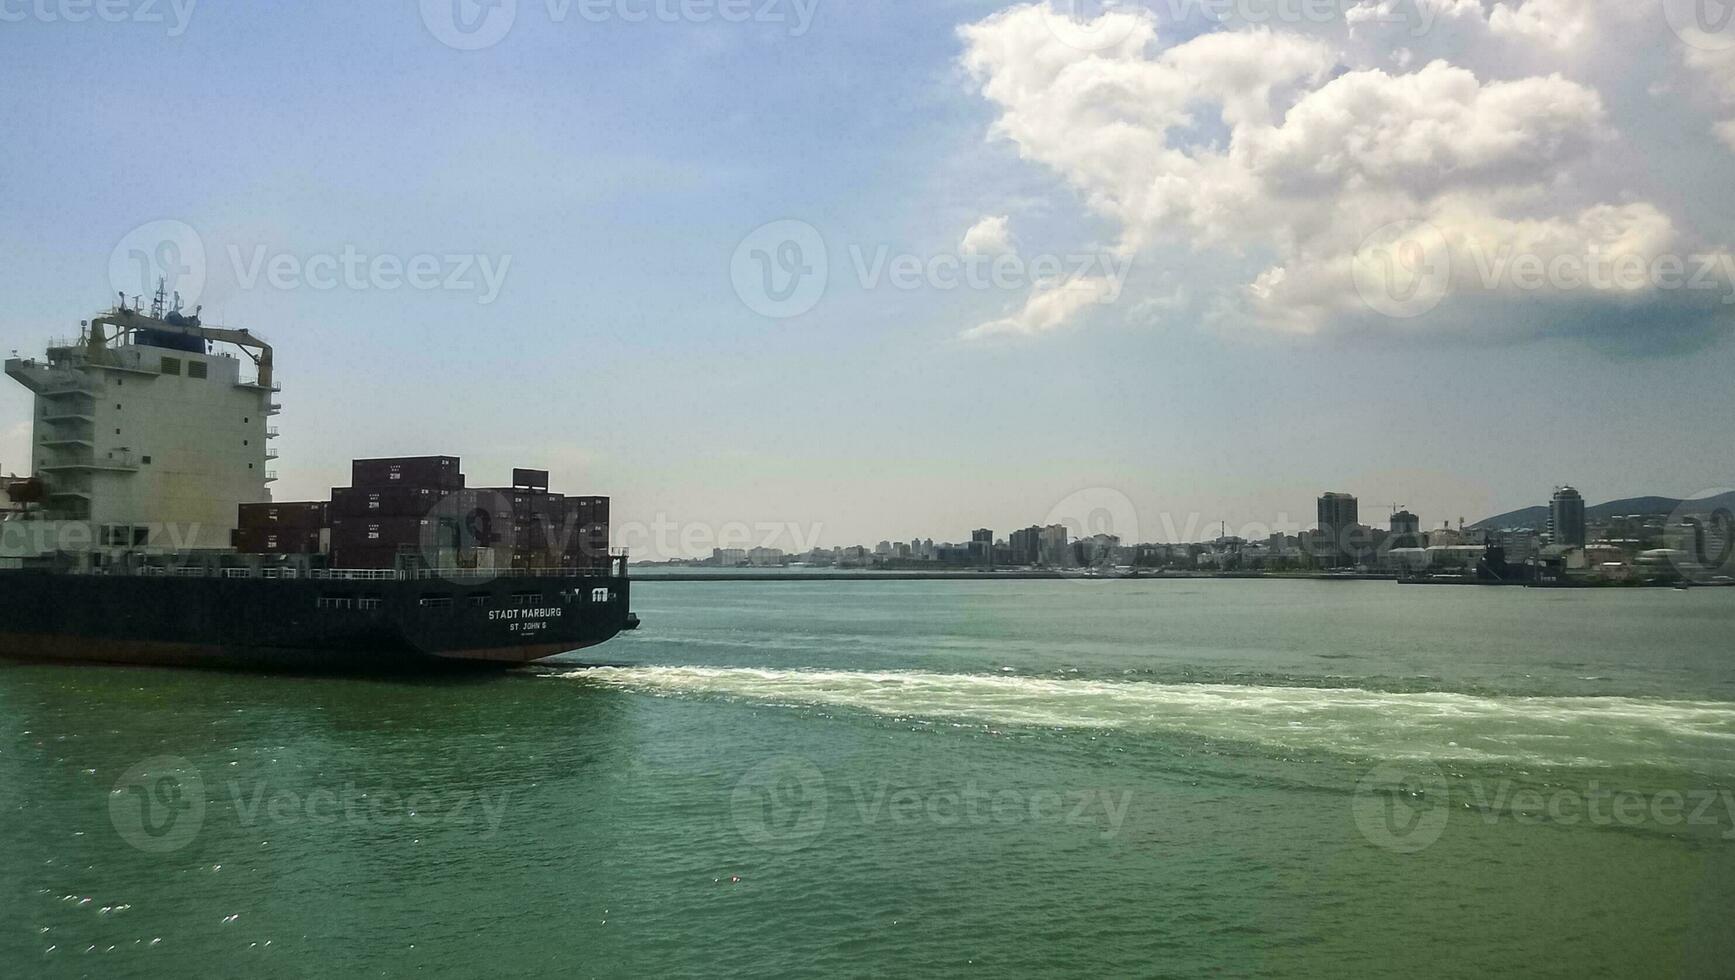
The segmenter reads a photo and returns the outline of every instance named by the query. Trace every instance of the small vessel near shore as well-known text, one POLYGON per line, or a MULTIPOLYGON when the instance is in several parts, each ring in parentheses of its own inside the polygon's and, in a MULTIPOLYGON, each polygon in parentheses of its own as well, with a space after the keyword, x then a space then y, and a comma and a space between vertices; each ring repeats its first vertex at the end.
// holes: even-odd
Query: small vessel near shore
POLYGON ((278 392, 271 346, 247 330, 211 326, 169 305, 160 287, 148 311, 126 301, 84 323, 78 340, 49 345, 45 358, 8 358, 5 373, 34 393, 31 473, 0 484, 0 657, 15 659, 317 671, 419 671, 454 665, 517 665, 600 644, 639 624, 631 609, 626 554, 608 551, 607 497, 550 494, 545 472, 517 469, 510 488, 468 489, 455 457, 401 457, 354 462, 355 486, 334 490, 332 500, 279 505, 271 500, 278 392))

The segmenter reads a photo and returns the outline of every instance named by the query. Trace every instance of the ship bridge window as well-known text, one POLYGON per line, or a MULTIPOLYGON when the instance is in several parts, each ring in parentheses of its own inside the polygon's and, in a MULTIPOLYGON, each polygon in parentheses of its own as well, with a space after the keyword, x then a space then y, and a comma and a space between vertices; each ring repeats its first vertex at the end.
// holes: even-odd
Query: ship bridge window
POLYGON ((196 379, 204 379, 208 378, 208 366, 205 362, 199 361, 189 361, 187 364, 187 376, 196 379))
POLYGON ((433 609, 450 609, 453 605, 453 599, 451 595, 445 594, 425 594, 419 599, 419 604, 422 608, 433 609))
POLYGON ((317 601, 317 608, 327 610, 345 610, 355 608, 356 600, 353 596, 320 596, 317 601))
POLYGON ((485 608, 489 606, 491 602, 491 597, 489 593, 483 592, 479 592, 470 594, 467 599, 467 603, 470 607, 477 608, 485 608))
POLYGON ((544 596, 539 592, 519 592, 513 594, 512 599, 514 605, 519 608, 530 608, 541 604, 544 596))
POLYGON ((376 610, 381 608, 383 604, 383 600, 381 596, 377 595, 365 595, 358 598, 357 603, 358 608, 364 610, 376 610))
POLYGON ((161 373, 165 375, 171 375, 178 376, 182 374, 182 364, 181 360, 177 358, 163 357, 161 360, 161 373))

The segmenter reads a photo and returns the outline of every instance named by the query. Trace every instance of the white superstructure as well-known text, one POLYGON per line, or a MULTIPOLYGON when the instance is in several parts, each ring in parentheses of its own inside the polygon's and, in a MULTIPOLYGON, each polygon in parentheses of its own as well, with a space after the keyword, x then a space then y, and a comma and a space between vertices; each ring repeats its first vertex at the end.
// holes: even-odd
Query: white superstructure
POLYGON ((196 317, 163 310, 160 294, 149 316, 124 305, 87 323, 77 342, 49 346, 45 359, 9 359, 5 373, 34 392, 32 476, 39 482, 42 501, 21 520, 15 513, 0 535, 0 556, 128 550, 178 551, 231 548, 239 504, 268 501, 274 431, 269 421, 276 411, 270 347, 244 331, 204 326, 196 317))

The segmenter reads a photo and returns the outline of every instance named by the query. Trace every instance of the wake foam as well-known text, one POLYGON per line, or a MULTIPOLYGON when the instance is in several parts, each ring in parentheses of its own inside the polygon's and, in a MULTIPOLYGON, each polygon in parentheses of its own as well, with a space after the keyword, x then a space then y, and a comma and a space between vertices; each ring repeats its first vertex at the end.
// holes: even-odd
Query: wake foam
POLYGON ((1289 751, 1315 751, 1382 759, 1462 760, 1527 766, 1664 767, 1735 776, 1735 703, 1604 697, 1495 697, 1446 692, 1394 693, 1345 688, 1178 684, 1001 675, 665 666, 583 668, 549 676, 651 694, 724 698, 766 704, 853 709, 890 717, 962 720, 986 725, 1182 734, 1252 743, 1289 751))

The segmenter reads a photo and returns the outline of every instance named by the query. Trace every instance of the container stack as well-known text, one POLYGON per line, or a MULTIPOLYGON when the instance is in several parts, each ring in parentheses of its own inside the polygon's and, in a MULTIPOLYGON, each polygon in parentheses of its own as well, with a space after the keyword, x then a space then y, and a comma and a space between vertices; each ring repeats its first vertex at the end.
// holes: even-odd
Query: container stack
POLYGON ((351 487, 333 488, 330 502, 243 505, 236 542, 240 551, 263 554, 327 553, 333 568, 392 569, 406 560, 425 568, 598 569, 608 565, 609 497, 572 497, 550 492, 548 471, 514 468, 510 488, 467 488, 458 457, 432 456, 354 460, 351 487))
POLYGON ((355 460, 352 464, 352 487, 333 489, 330 511, 332 565, 343 568, 394 568, 401 554, 426 555, 428 564, 443 564, 440 554, 457 551, 457 516, 464 502, 450 499, 463 493, 464 479, 457 457, 437 456, 355 460))
POLYGON ((326 503, 316 501, 244 504, 239 505, 235 545, 237 551, 246 554, 319 554, 325 550, 328 523, 326 503))

